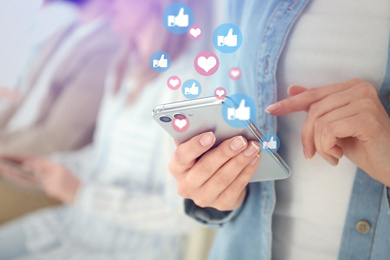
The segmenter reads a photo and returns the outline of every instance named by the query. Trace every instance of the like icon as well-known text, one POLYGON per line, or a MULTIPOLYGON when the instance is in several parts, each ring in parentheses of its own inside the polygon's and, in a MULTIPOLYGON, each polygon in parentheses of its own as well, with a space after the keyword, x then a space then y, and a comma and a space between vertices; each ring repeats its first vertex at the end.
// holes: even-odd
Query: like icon
POLYGON ((218 70, 219 66, 219 60, 217 56, 212 52, 208 51, 203 51, 197 55, 194 62, 194 66, 197 72, 202 75, 204 76, 208 76, 212 75, 218 70))
POLYGON ((262 148, 263 152, 268 153, 273 153, 277 152, 280 146, 280 139, 275 134, 271 133, 266 133, 268 134, 264 134, 261 139, 262 139, 262 148))
POLYGON ((189 6, 183 3, 173 3, 166 8, 163 15, 163 20, 164 24, 168 31, 169 31, 176 34, 180 34, 185 33, 188 31, 189 27, 193 25, 194 17, 193 12, 189 6))
POLYGON ((168 53, 167 53, 163 51, 158 51, 154 53, 153 53, 150 58, 150 65, 153 70, 157 72, 164 72, 168 70, 171 64, 171 59, 168 53))
POLYGON ((220 25, 216 28, 213 34, 213 43, 216 48, 220 51, 224 53, 231 53, 235 51, 241 46, 242 42, 242 34, 239 28, 233 24, 228 23, 220 25))
POLYGON ((226 46, 224 45, 231 47, 236 47, 237 45, 237 35, 233 35, 233 30, 232 27, 229 31, 227 36, 218 36, 217 41, 218 39, 218 46, 226 46))
POLYGON ((194 99, 198 97, 200 95, 201 91, 201 86, 199 82, 191 79, 184 82, 182 88, 182 92, 185 97, 189 99, 194 99))
POLYGON ((181 8, 178 15, 177 16, 171 15, 168 16, 168 26, 171 27, 177 26, 182 27, 187 27, 189 23, 189 16, 186 14, 184 14, 184 8, 181 8))
POLYGON ((250 107, 246 107, 245 104, 245 99, 242 99, 238 108, 228 108, 228 117, 227 115, 228 120, 249 120, 250 118, 250 107))
POLYGON ((249 96, 242 94, 235 94, 225 98, 224 103, 222 107, 222 114, 225 121, 227 123, 231 126, 237 128, 241 128, 246 127, 248 123, 253 122, 256 117, 256 106, 253 100, 249 96))

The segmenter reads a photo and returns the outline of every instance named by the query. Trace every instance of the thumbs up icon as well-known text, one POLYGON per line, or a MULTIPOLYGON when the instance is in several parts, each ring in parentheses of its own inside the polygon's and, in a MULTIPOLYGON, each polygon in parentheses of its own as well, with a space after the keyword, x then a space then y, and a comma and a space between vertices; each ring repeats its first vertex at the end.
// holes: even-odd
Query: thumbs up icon
POLYGON ((277 142, 275 141, 273 135, 270 140, 268 142, 264 141, 263 144, 263 149, 267 149, 265 148, 272 149, 276 149, 277 147, 277 142))
POLYGON ((236 47, 238 43, 237 39, 237 35, 233 35, 233 28, 230 28, 227 36, 218 36, 218 46, 225 46, 232 47, 236 47))
POLYGON ((188 27, 189 25, 189 16, 188 14, 184 14, 184 8, 181 8, 177 16, 171 15, 168 16, 168 26, 171 27, 177 26, 180 27, 188 27))
POLYGON ((188 94, 193 95, 199 95, 199 89, 200 88, 196 87, 195 81, 190 88, 186 87, 188 88, 185 88, 185 94, 188 95, 188 94))
POLYGON ((228 108, 228 117, 227 115, 228 120, 237 120, 235 119, 242 120, 250 120, 250 107, 245 107, 245 99, 242 99, 238 108, 237 109, 233 108, 228 108))
POLYGON ((158 67, 163 68, 167 68, 168 66, 168 60, 164 58, 166 57, 164 56, 166 55, 162 54, 160 59, 158 61, 157 59, 153 60, 153 67, 156 68, 158 67))

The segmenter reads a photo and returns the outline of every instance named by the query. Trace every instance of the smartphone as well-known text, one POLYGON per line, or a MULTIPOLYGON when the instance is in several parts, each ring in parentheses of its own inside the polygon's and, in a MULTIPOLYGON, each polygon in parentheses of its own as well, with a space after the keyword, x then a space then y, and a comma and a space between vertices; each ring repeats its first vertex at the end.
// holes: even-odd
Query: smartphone
MULTIPOLYGON (((225 140, 238 135, 242 135, 248 140, 254 140, 259 142, 261 147, 263 148, 263 142, 268 141, 262 139, 263 135, 252 123, 246 120, 245 127, 241 128, 235 128, 226 123, 222 115, 222 107, 227 105, 231 107, 233 103, 236 109, 238 106, 233 100, 228 97, 221 99, 214 97, 207 97, 159 105, 153 109, 152 115, 155 121, 176 140, 180 143, 190 140, 191 138, 204 132, 212 131, 216 137, 216 141, 213 147, 217 146, 225 140), (189 123, 188 129, 184 132, 179 132, 174 129, 172 122, 175 117, 183 117, 187 118, 189 123)), ((266 148, 261 150, 261 160, 250 182, 268 181, 273 180, 285 179, 291 175, 291 170, 278 153, 273 153, 269 150, 263 152, 266 148)))

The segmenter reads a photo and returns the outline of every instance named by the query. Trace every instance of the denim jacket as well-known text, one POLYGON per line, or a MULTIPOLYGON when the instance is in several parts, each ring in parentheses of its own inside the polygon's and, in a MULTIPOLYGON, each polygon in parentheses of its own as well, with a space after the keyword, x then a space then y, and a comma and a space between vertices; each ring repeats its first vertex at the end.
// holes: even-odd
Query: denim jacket
MULTIPOLYGON (((226 88, 250 95, 257 105, 257 116, 254 124, 264 133, 276 131, 276 118, 264 112, 265 107, 277 101, 276 80, 276 72, 278 60, 290 30, 309 0, 230 0, 226 22, 235 23, 242 31, 244 40, 239 50, 232 54, 220 55, 220 70, 226 75, 229 68, 237 66, 244 72, 238 84, 221 77, 219 83, 226 88)), ((241 207, 233 212, 221 212, 211 208, 201 208, 197 206, 190 200, 185 201, 187 214, 199 221, 209 226, 221 227, 215 239, 210 255, 210 259, 233 260, 271 259, 272 235, 271 224, 274 207, 276 202, 274 182, 249 183, 247 196, 241 207)), ((361 169, 357 170, 346 219, 339 254, 339 259, 390 259, 390 211, 389 188, 374 180, 361 169), (357 229, 358 223, 363 220, 369 230, 366 234, 360 233, 357 229)), ((390 113, 390 58, 388 58, 386 73, 379 94, 381 100, 388 113, 390 113)))

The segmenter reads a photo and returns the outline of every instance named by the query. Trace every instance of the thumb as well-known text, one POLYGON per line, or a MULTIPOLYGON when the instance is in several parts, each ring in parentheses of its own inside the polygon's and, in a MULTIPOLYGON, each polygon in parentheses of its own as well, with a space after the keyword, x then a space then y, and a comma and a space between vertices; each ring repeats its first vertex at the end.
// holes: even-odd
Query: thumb
POLYGON ((183 16, 184 14, 184 8, 181 8, 179 12, 178 16, 183 16))
POLYGON ((242 100, 241 101, 239 107, 240 108, 244 108, 245 106, 245 99, 244 99, 242 100))
POLYGON ((191 87, 191 88, 195 88, 196 86, 195 87, 195 82, 194 82, 191 87))
POLYGON ((232 36, 233 35, 233 31, 232 27, 229 31, 227 36, 232 36))
POLYGON ((274 138, 273 135, 269 141, 269 143, 270 143, 274 142, 274 138))
POLYGON ((163 53, 160 59, 160 60, 164 60, 165 59, 165 55, 163 53))
POLYGON ((308 89, 302 86, 296 85, 291 85, 287 90, 288 93, 291 97, 299 94, 307 90, 308 89))

